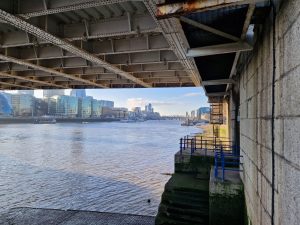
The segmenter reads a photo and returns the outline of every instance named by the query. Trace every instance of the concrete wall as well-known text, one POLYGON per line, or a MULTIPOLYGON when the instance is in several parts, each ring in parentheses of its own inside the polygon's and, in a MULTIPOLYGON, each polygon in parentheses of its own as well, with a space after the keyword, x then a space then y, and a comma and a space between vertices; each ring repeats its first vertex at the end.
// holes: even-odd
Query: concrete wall
MULTIPOLYGON (((293 225, 300 224, 300 0, 283 0, 277 19, 276 56, 277 60, 275 98, 275 212, 275 224, 282 225, 293 225)), ((271 224, 272 174, 271 147, 272 141, 271 137, 272 81, 272 27, 271 18, 268 18, 264 27, 262 35, 249 63, 241 73, 239 82, 240 92, 240 139, 241 151, 244 158, 244 170, 242 177, 245 187, 245 191, 248 214, 251 224, 258 224, 267 225, 271 224)))

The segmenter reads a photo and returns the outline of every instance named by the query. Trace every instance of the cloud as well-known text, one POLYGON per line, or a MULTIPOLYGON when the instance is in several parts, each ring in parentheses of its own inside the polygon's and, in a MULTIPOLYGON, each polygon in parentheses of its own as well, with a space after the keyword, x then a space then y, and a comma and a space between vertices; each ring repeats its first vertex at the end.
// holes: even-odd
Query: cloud
POLYGON ((130 110, 134 108, 135 107, 142 107, 146 105, 147 104, 145 99, 141 98, 130 98, 128 99, 127 100, 127 106, 130 110))
POLYGON ((190 97, 199 96, 202 94, 199 92, 190 92, 192 93, 187 93, 183 96, 186 97, 190 97))

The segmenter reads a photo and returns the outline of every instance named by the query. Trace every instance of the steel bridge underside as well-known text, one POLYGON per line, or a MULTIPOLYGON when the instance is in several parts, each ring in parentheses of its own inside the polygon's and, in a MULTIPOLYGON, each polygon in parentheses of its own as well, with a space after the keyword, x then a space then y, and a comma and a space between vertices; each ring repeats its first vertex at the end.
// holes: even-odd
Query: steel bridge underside
POLYGON ((261 0, 218 0, 202 1, 198 0, 190 1, 167 1, 161 4, 154 0, 71 0, 1 0, 0 8, 0 89, 10 90, 19 89, 106 88, 179 87, 204 86, 207 96, 212 97, 226 96, 231 85, 235 83, 236 67, 242 52, 252 51, 253 38, 251 34, 256 26, 262 23, 269 9, 268 3, 261 0))

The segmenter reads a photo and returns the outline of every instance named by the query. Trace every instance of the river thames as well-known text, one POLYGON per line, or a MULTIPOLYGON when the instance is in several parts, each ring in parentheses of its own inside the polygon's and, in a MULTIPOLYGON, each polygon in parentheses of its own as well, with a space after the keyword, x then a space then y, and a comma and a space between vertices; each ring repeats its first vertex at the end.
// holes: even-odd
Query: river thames
POLYGON ((40 124, 20 124, 0 125, 0 211, 16 207, 28 207, 83 210, 148 215, 156 215, 162 192, 165 184, 170 177, 165 173, 173 173, 174 165, 174 155, 179 149, 179 138, 190 133, 199 132, 196 127, 181 127, 179 121, 148 121, 137 123, 96 123, 80 124, 72 123, 44 125, 40 124))

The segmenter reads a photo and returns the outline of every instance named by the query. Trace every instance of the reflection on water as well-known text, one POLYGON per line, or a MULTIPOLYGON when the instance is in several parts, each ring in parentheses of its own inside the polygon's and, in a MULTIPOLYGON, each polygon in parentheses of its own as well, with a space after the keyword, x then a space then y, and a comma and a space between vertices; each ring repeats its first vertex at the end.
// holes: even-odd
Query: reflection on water
POLYGON ((178 141, 181 136, 197 131, 196 128, 181 127, 178 121, 149 121, 141 123, 95 123, 83 124, 25 125, 21 124, 13 125, 0 125, 0 210, 19 206, 67 209, 76 209, 148 215, 155 215, 159 204, 164 185, 169 178, 161 173, 172 173, 174 153, 178 150, 178 141), (151 199, 151 203, 147 203, 147 199, 151 199))

